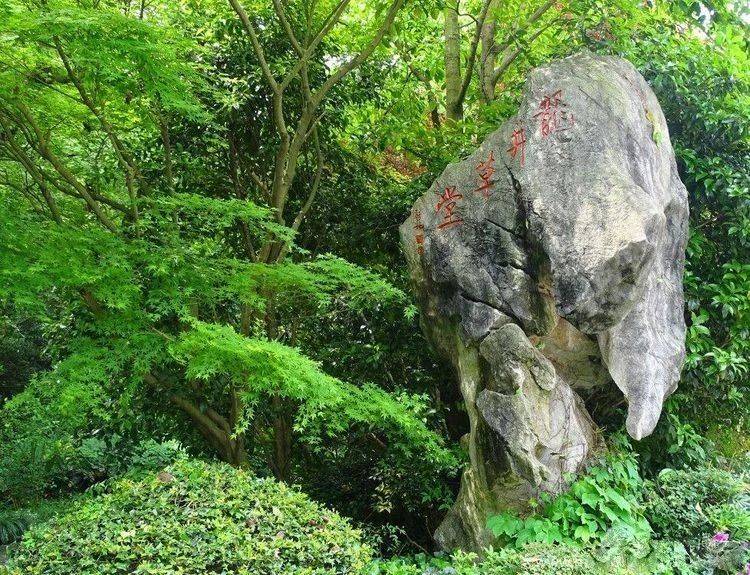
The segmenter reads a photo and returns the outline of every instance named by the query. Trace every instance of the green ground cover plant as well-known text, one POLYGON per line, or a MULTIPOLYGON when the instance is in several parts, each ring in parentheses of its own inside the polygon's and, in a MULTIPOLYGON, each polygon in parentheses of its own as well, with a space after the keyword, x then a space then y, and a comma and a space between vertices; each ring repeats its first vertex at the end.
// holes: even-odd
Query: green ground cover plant
POLYGON ((359 572, 369 561, 372 551, 345 519, 311 501, 303 494, 272 479, 261 479, 226 465, 183 460, 157 473, 151 473, 139 479, 124 478, 103 484, 67 512, 31 529, 21 544, 13 549, 8 567, 11 574, 119 574, 145 572, 157 574, 222 572, 227 573, 270 575, 299 573, 322 575, 359 572))

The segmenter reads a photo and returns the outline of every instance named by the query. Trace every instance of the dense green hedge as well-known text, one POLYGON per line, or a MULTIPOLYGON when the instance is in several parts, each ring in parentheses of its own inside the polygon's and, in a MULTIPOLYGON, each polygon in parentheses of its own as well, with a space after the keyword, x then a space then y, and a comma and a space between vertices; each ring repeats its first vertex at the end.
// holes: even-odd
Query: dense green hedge
POLYGON ((741 477, 722 470, 709 467, 688 470, 665 469, 648 489, 646 495, 646 510, 657 537, 681 541, 693 551, 698 551, 708 538, 719 532, 727 533, 733 540, 750 541, 750 487, 741 477))
POLYGON ((370 561, 371 551, 345 519, 313 502, 304 494, 271 479, 261 479, 226 465, 187 460, 178 462, 163 471, 140 480, 123 479, 113 482, 76 509, 28 532, 20 546, 13 553, 9 567, 13 575, 108 575, 134 573, 158 575, 222 573, 237 575, 326 575, 356 573, 370 561))
POLYGON ((645 556, 637 557, 625 549, 618 549, 615 555, 603 557, 599 551, 570 544, 532 543, 517 549, 509 548, 488 551, 485 557, 479 562, 475 555, 459 553, 452 556, 438 557, 419 556, 412 558, 398 558, 373 564, 368 575, 697 575, 701 572, 688 565, 686 551, 681 545, 672 543, 654 543, 644 548, 645 556))

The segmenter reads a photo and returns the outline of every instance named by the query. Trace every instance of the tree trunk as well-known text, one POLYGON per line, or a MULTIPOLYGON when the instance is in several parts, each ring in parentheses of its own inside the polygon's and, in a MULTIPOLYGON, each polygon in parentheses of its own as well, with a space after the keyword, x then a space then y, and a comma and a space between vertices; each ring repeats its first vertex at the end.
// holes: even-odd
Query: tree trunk
POLYGON ((458 11, 458 0, 454 6, 446 5, 444 12, 444 47, 445 69, 446 111, 446 117, 451 120, 458 121, 463 119, 463 106, 461 98, 462 79, 460 61, 460 47, 461 41, 458 11))
POLYGON ((494 76, 496 56, 495 51, 495 39, 496 25, 495 16, 493 12, 496 1, 492 0, 487 16, 482 26, 481 35, 481 65, 479 71, 482 100, 485 104, 493 101, 495 94, 495 87, 494 76))
POLYGON ((229 439, 229 448, 227 462, 237 467, 244 468, 249 467, 249 460, 247 451, 245 447, 245 434, 240 434, 233 440, 229 439))
POLYGON ((276 395, 273 399, 273 404, 275 415, 273 424, 274 430, 274 441, 271 466, 277 479, 281 481, 286 481, 289 477, 291 466, 292 434, 292 423, 281 398, 276 395))

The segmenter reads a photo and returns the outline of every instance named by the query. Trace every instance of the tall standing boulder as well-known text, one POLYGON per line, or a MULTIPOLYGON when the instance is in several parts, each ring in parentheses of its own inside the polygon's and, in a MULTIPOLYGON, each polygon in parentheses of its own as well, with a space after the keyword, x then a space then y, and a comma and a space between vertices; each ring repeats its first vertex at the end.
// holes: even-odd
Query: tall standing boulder
POLYGON ((688 213, 686 190, 679 179, 665 120, 658 102, 642 76, 625 60, 585 52, 533 70, 527 82, 518 114, 492 133, 470 157, 449 166, 415 205, 400 231, 426 334, 434 346, 453 362, 471 426, 465 440, 471 462, 464 472, 459 498, 435 535, 441 546, 479 550, 492 541, 485 525, 488 516, 501 510, 524 510, 529 498, 542 491, 557 493, 565 488, 565 474, 579 470, 599 447, 598 432, 577 392, 615 383, 628 402, 627 431, 637 440, 650 434, 657 423, 664 399, 675 390, 685 354, 682 282, 688 213))

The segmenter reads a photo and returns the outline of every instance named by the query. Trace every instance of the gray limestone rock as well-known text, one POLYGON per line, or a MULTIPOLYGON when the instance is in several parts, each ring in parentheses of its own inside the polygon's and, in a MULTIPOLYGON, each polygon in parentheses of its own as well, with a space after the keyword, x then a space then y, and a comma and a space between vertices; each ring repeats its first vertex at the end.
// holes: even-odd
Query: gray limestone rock
POLYGON ((628 401, 627 430, 637 440, 653 432, 665 398, 676 388, 684 356, 684 331, 682 282, 688 213, 686 191, 679 179, 665 120, 654 94, 639 73, 625 60, 585 52, 533 70, 528 79, 518 114, 492 133, 470 157, 449 166, 418 201, 400 232, 422 316, 422 326, 432 343, 453 361, 471 424, 467 442, 471 462, 464 474, 458 501, 435 535, 442 546, 479 549, 491 540, 484 526, 487 514, 503 509, 522 509, 531 494, 564 490, 564 474, 579 470, 597 447, 597 431, 577 393, 614 382, 628 401))

